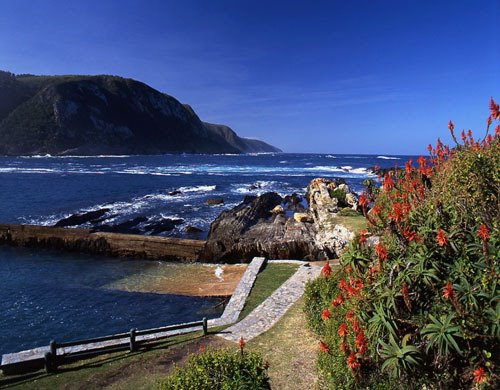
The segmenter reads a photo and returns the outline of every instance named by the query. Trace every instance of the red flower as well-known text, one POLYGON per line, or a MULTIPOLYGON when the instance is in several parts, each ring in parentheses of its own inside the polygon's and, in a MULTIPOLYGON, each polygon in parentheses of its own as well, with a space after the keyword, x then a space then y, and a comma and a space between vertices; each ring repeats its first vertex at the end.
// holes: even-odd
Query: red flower
POLYGON ((414 241, 418 240, 416 239, 418 238, 417 233, 410 231, 405 228, 403 228, 402 231, 402 233, 405 238, 408 242, 414 241))
POLYGON ((381 210, 381 206, 380 205, 376 205, 371 209, 371 213, 372 213, 376 216, 378 216, 380 214, 381 210))
POLYGON ((466 141, 466 137, 465 132, 463 129, 461 133, 461 138, 462 142, 465 142, 466 141))
POLYGON ((473 373, 474 378, 474 382, 480 384, 485 382, 487 378, 486 377, 486 376, 484 368, 480 367, 478 367, 473 373))
POLYGON ((202 353, 204 351, 204 347, 203 344, 200 344, 198 350, 199 353, 202 353))
POLYGON ((412 165, 412 161, 410 158, 405 164, 405 170, 406 174, 410 174, 411 173, 413 169, 412 165))
POLYGON ((338 306, 343 303, 343 298, 341 294, 340 293, 337 297, 332 300, 331 305, 334 307, 338 306))
POLYGON ((328 309, 324 309, 321 314, 321 318, 322 320, 326 320, 331 318, 331 315, 328 309))
POLYGON ((328 346, 322 341, 320 341, 319 346, 321 352, 325 353, 329 353, 330 350, 328 346))
POLYGON ((362 329, 359 329, 359 333, 358 331, 355 341, 355 344, 358 349, 358 353, 362 355, 363 354, 366 352, 367 348, 367 342, 364 336, 362 329))
POLYGON ((345 353, 346 349, 346 346, 345 339, 343 338, 339 347, 339 348, 341 352, 345 353))
POLYGON ((338 332, 337 332, 339 336, 344 337, 346 336, 348 331, 347 327, 345 323, 341 323, 338 329, 338 332))
POLYGON ((403 207, 401 203, 397 202, 392 205, 392 210, 391 219, 395 222, 401 222, 403 218, 403 207))
POLYGON ((382 181, 382 185, 385 191, 388 191, 394 187, 394 182, 392 178, 392 175, 388 174, 386 174, 383 179, 382 181))
POLYGON ((430 144, 428 144, 427 149, 430 154, 432 150, 432 145, 430 144))
POLYGON ((326 278, 328 278, 330 276, 331 272, 331 268, 328 261, 324 265, 321 270, 321 274, 326 278))
POLYGON ((378 244, 375 244, 375 250, 376 254, 381 261, 386 260, 388 255, 387 252, 387 251, 384 246, 380 243, 376 243, 378 244))
POLYGON ((445 285, 445 286, 443 289, 443 297, 446 299, 453 299, 453 295, 454 295, 453 291, 453 287, 451 283, 449 282, 448 281, 445 285))
POLYGON ((448 128, 451 132, 452 131, 454 130, 454 125, 452 121, 450 120, 448 124, 448 128))
POLYGON ((482 241, 485 242, 488 240, 489 236, 489 231, 485 224, 481 224, 478 229, 477 234, 478 237, 481 238, 482 241))
POLYGON ((491 117, 492 115, 493 119, 497 119, 500 114, 500 107, 497 103, 496 105, 494 101, 491 97, 490 99, 489 106, 491 114, 491 117))
POLYGON ((346 319, 349 323, 350 322, 352 321, 354 317, 354 312, 353 314, 352 310, 349 310, 346 314, 346 319))
POLYGON ((346 360, 346 363, 348 367, 352 370, 358 369, 357 368, 361 365, 357 362, 354 352, 351 352, 349 356, 346 360))
POLYGON ((410 309, 411 311, 411 303, 409 298, 408 289, 406 283, 404 283, 402 288, 401 291, 405 304, 409 311, 410 309))
POLYGON ((354 333, 356 333, 360 331, 359 321, 355 318, 356 319, 353 319, 351 323, 351 327, 354 333))
POLYGON ((444 246, 447 244, 447 238, 444 232, 439 228, 437 231, 436 236, 436 240, 439 246, 443 247, 444 246))
POLYGON ((365 243, 366 241, 367 230, 365 229, 364 229, 360 231, 359 236, 359 244, 361 245, 365 243))
POLYGON ((367 197, 364 192, 359 196, 358 200, 358 204, 362 207, 364 208, 364 207, 368 206, 369 202, 368 198, 367 197))

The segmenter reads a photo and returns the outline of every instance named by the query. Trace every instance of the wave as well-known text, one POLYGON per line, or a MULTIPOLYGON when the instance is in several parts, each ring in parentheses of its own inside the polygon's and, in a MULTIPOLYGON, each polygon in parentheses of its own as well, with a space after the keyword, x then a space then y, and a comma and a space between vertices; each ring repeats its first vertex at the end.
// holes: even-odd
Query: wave
POLYGON ((336 156, 332 155, 327 155, 324 157, 329 158, 334 158, 332 159, 338 158, 336 156))
POLYGON ((104 158, 124 158, 135 157, 138 155, 93 155, 89 156, 77 155, 66 155, 62 156, 56 155, 47 154, 43 155, 35 155, 19 156, 19 158, 29 159, 36 158, 40 158, 63 159, 69 159, 67 158, 76 159, 81 159, 104 158))
POLYGON ((193 192, 208 192, 213 191, 216 189, 216 185, 201 185, 199 186, 193 186, 181 187, 177 189, 179 191, 183 193, 188 192, 188 193, 193 192))
POLYGON ((398 157, 394 157, 386 156, 380 155, 382 156, 377 156, 378 159, 393 160, 400 160, 400 158, 398 157))

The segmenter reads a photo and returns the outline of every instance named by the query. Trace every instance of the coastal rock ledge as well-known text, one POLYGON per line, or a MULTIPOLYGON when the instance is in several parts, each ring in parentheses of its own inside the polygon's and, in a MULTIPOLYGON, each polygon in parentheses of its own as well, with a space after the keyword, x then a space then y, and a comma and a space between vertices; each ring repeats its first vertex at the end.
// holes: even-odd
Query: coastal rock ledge
POLYGON ((348 215, 352 218, 362 219, 361 214, 357 213, 357 195, 344 183, 320 178, 312 180, 308 187, 305 198, 295 194, 283 197, 274 192, 266 193, 260 196, 247 196, 241 204, 220 214, 218 218, 211 224, 204 253, 202 258, 217 262, 228 262, 249 261, 256 256, 262 256, 271 259, 301 259, 309 261, 337 258, 355 235, 354 229, 345 226, 343 215, 348 215))

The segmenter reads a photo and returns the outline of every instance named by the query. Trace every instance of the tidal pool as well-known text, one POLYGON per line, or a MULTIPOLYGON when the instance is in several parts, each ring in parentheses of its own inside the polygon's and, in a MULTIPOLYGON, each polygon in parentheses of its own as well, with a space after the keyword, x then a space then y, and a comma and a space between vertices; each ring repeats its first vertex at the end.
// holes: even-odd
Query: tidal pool
MULTIPOLYGON (((51 339, 61 342, 128 331, 133 327, 141 329, 199 320, 205 317, 212 318, 222 315, 224 298, 144 292, 148 289, 141 286, 139 275, 155 275, 160 263, 153 261, 121 259, 0 246, 0 354, 19 351, 48 344, 51 339), (127 284, 127 280, 133 281, 136 285, 127 284)), ((170 267, 160 267, 164 280, 176 280, 173 276, 169 279, 168 270, 181 275, 183 264, 170 267)))

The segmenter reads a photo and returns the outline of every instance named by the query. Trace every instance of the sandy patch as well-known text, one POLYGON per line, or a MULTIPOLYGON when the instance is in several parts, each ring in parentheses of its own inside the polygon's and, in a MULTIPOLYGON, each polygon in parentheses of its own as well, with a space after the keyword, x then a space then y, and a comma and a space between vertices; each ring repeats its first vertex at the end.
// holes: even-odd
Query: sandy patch
POLYGON ((247 264, 227 265, 197 264, 181 264, 159 263, 154 267, 149 268, 138 274, 135 274, 109 284, 105 288, 136 292, 145 292, 182 295, 197 296, 231 296, 241 277, 246 269, 247 264))

